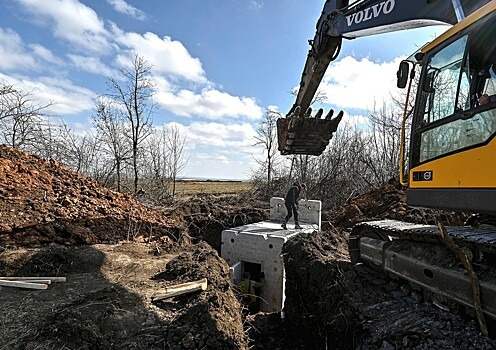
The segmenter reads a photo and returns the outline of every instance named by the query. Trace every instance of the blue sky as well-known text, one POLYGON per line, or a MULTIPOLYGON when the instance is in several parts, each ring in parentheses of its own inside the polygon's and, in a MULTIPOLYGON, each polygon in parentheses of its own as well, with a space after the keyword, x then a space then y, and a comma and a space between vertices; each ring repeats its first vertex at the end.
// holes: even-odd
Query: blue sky
MULTIPOLYGON (((35 0, 3 0, 0 5, 0 79, 31 92, 35 99, 55 101, 49 112, 61 117, 75 130, 82 131, 89 128, 95 97, 106 92, 106 82, 109 77, 119 77, 118 68, 129 64, 134 53, 144 57, 152 67, 153 77, 157 83, 156 101, 159 108, 153 116, 155 125, 176 124, 187 139, 186 157, 189 161, 182 176, 216 178, 247 179, 255 165, 254 157, 261 157, 261 150, 253 147, 255 130, 268 107, 286 114, 295 98, 288 92, 298 85, 309 46, 307 41, 315 35, 315 24, 323 8, 324 0, 35 0)), ((345 118, 351 120, 363 117, 376 101, 383 101, 395 88, 395 74, 400 58, 408 55, 444 30, 437 27, 345 41, 340 55, 328 70, 322 85, 329 97, 329 107, 345 110, 345 118)))

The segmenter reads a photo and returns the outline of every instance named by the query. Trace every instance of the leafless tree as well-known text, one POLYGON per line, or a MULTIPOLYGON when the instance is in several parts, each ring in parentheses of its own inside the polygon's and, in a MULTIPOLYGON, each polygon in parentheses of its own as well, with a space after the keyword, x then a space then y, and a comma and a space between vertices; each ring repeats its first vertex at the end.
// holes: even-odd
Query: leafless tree
POLYGON ((52 102, 44 103, 38 103, 34 101, 31 93, 25 92, 6 83, 0 84, 0 129, 1 141, 14 148, 25 149, 33 142, 37 139, 36 131, 44 116, 44 110, 53 104, 52 102))
POLYGON ((259 145, 263 147, 263 151, 264 159, 255 159, 261 168, 261 172, 266 172, 266 185, 267 193, 269 193, 272 185, 272 178, 275 166, 277 165, 278 158, 277 137, 277 133, 276 122, 279 117, 281 117, 280 113, 275 111, 267 110, 262 121, 256 130, 255 145, 259 145))
POLYGON ((93 135, 89 132, 77 133, 63 122, 60 123, 61 136, 64 141, 65 151, 58 160, 62 162, 65 165, 82 174, 89 176, 93 176, 95 172, 95 167, 96 161, 101 152, 102 144, 97 135, 93 135))
POLYGON ((165 131, 166 143, 169 155, 169 173, 172 183, 172 200, 174 200, 176 192, 176 181, 178 176, 184 169, 187 163, 184 157, 184 149, 186 142, 185 136, 181 135, 180 131, 177 125, 173 125, 165 131))
POLYGON ((176 193, 176 182, 179 175, 184 169, 187 163, 184 157, 184 148, 186 143, 186 139, 180 132, 177 126, 173 125, 168 127, 154 128, 154 133, 146 140, 146 160, 147 164, 145 177, 147 181, 145 185, 151 191, 145 197, 159 203, 174 201, 176 193))
POLYGON ((364 144, 365 150, 358 155, 365 168, 364 177, 364 181, 368 182, 370 186, 379 186, 385 183, 398 174, 398 165, 402 116, 400 111, 396 111, 391 107, 386 106, 384 102, 382 108, 373 110, 369 115, 369 124, 367 132, 364 136, 366 141, 364 144))
POLYGON ((139 172, 138 160, 141 144, 152 132, 152 115, 155 105, 153 101, 154 89, 155 85, 150 77, 151 67, 147 63, 144 58, 136 54, 132 63, 132 68, 128 69, 120 69, 124 81, 123 85, 119 80, 112 78, 108 81, 109 92, 106 96, 123 108, 128 130, 126 134, 131 143, 131 157, 134 174, 134 193, 138 192, 139 172))
MULTIPOLYGON (((93 125, 96 127, 99 137, 103 143, 102 151, 106 153, 111 159, 112 165, 110 169, 112 174, 115 170, 116 178, 116 187, 117 191, 121 191, 121 187, 122 171, 126 161, 131 158, 131 148, 128 143, 126 137, 125 123, 126 119, 121 110, 111 101, 101 98, 97 101, 95 113, 92 118, 93 125)), ((109 180, 107 175, 105 183, 109 180)))

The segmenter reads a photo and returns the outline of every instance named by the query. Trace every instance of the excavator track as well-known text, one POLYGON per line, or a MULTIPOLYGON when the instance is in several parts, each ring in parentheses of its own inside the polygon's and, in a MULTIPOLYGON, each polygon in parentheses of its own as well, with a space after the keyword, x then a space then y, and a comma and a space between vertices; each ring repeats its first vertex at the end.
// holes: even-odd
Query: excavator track
MULTIPOLYGON (((443 241, 437 226, 431 225, 415 224, 392 220, 364 222, 356 225, 351 232, 349 242, 351 259, 353 264, 361 263, 375 270, 386 274, 391 277, 407 280, 414 287, 435 296, 434 302, 445 306, 450 309, 461 306, 470 314, 474 313, 473 305, 472 282, 465 270, 443 241)), ((465 227, 451 226, 446 228, 448 234, 458 246, 472 258, 472 265, 478 276, 482 312, 492 320, 496 320, 496 254, 496 232, 495 228, 465 227)))

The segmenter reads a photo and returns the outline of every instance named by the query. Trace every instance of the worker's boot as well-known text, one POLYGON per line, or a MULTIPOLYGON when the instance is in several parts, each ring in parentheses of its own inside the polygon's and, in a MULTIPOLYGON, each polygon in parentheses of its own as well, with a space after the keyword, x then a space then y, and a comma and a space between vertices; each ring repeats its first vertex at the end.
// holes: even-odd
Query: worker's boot
POLYGON ((284 230, 287 230, 286 222, 283 222, 281 226, 284 230))
POLYGON ((297 221, 295 224, 295 229, 302 229, 302 228, 297 221))

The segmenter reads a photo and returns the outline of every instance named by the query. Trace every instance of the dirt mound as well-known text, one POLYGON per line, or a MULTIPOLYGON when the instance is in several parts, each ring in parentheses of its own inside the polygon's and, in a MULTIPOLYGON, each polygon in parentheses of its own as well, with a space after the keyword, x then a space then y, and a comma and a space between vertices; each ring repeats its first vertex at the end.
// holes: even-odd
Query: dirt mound
POLYGON ((326 213, 326 219, 332 222, 335 226, 343 228, 351 228, 357 223, 363 221, 389 219, 399 220, 413 223, 430 224, 436 224, 436 220, 441 220, 447 225, 463 225, 469 215, 465 213, 452 212, 437 210, 417 209, 409 207, 406 202, 406 190, 396 179, 392 179, 385 185, 356 198, 350 200, 348 203, 337 209, 326 213))
POLYGON ((194 242, 199 241, 205 241, 220 253, 221 243, 221 234, 222 230, 265 220, 268 218, 270 206, 268 202, 263 202, 254 199, 248 194, 238 196, 226 195, 222 196, 216 195, 205 195, 196 197, 194 201, 190 201, 177 205, 177 213, 181 215, 187 223, 188 231, 194 242))
MULTIPOLYGON (((183 213, 187 213, 187 220, 195 216, 196 205, 181 204, 181 208, 156 209, 146 206, 129 195, 117 193, 107 189, 54 161, 46 160, 0 145, 0 276, 65 276, 68 282, 49 285, 47 290, 37 291, 0 287, 0 308, 5 311, 0 316, 0 348, 6 349, 247 349, 247 340, 243 330, 241 308, 231 289, 227 265, 210 246, 204 243, 192 245, 183 213), (202 278, 207 278, 208 290, 152 303, 152 297, 168 286, 202 278)), ((220 217, 215 208, 208 211, 206 218, 220 217)), ((245 210, 240 212, 245 220, 245 210)))
POLYGON ((0 246, 33 246, 54 243, 66 245, 81 244, 114 243, 124 240, 144 241, 161 240, 166 244, 187 239, 181 218, 168 211, 153 209, 138 202, 129 195, 115 192, 100 186, 97 182, 63 166, 54 160, 48 161, 2 145, 0 145, 0 246))

